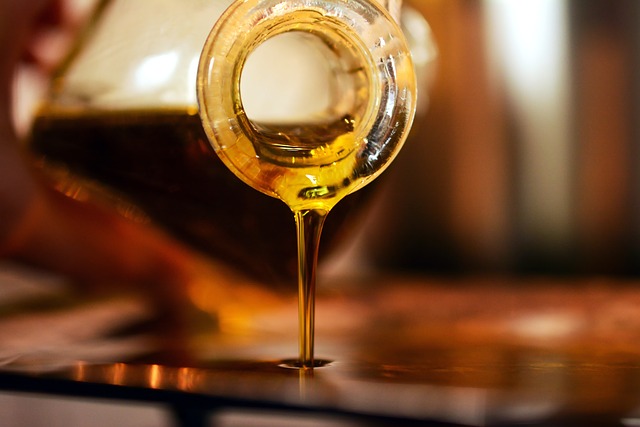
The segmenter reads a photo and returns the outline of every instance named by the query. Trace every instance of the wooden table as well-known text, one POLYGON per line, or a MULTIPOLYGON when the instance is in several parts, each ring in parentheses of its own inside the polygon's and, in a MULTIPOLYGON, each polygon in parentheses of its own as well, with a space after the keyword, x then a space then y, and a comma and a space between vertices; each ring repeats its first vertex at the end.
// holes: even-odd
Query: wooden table
MULTIPOLYGON (((178 425, 191 426, 209 425, 213 416, 227 412, 273 414, 316 419, 326 417, 353 425, 513 426, 616 426, 640 424, 640 282, 598 278, 571 279, 445 278, 391 276, 320 285, 317 311, 316 356, 332 362, 310 374, 277 366, 282 359, 295 356, 297 349, 295 295, 253 298, 249 292, 229 306, 219 306, 213 311, 196 310, 188 341, 188 354, 173 355, 158 345, 167 340, 162 331, 149 327, 146 308, 137 301, 125 298, 87 301, 72 300, 50 287, 29 289, 29 297, 5 302, 0 321, 0 389, 6 391, 160 404, 170 409, 178 425)), ((0 282, 7 283, 7 275, 0 270, 0 282)))

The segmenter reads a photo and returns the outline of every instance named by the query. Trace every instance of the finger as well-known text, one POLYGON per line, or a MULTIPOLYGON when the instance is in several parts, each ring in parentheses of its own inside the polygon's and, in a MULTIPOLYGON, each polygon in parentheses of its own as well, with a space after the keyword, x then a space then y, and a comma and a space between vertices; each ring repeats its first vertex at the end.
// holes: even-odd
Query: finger
POLYGON ((90 9, 85 7, 77 1, 63 0, 50 0, 37 14, 34 19, 24 49, 22 60, 25 62, 35 64, 48 73, 57 66, 70 49, 78 35, 80 29, 90 13, 90 9))

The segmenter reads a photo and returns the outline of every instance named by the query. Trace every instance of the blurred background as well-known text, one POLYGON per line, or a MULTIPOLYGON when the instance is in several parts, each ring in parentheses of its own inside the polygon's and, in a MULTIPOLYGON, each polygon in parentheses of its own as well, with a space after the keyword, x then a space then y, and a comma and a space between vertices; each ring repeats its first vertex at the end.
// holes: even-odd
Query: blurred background
POLYGON ((638 62, 640 55, 640 5, 637 1, 575 0, 407 0, 430 24, 439 52, 437 70, 430 88, 428 113, 417 121, 413 136, 389 172, 386 203, 381 209, 378 231, 367 236, 372 262, 386 268, 446 274, 486 273, 635 276, 640 273, 638 137, 640 129, 637 119, 639 103, 638 62))
MULTIPOLYGON (((426 78, 422 98, 426 103, 416 121, 411 138, 390 169, 374 185, 382 192, 363 221, 347 222, 359 231, 325 264, 326 272, 345 274, 368 272, 412 273, 430 275, 533 275, 637 277, 640 273, 640 123, 634 119, 640 112, 640 81, 637 74, 640 61, 640 2, 635 0, 403 0, 427 19, 439 52, 426 78)), ((495 305, 478 303, 485 292, 463 287, 443 301, 427 296, 421 300, 412 293, 393 301, 384 293, 378 305, 391 308, 389 336, 401 336, 396 318, 409 319, 408 338, 428 344, 429 330, 415 326, 414 312, 427 316, 454 307, 434 329, 445 331, 445 341, 456 321, 468 320, 468 336, 474 336, 486 325, 502 324, 500 314, 534 328, 536 333, 520 337, 535 344, 554 337, 564 340, 586 322, 593 330, 624 333, 618 342, 635 343, 637 301, 617 288, 615 294, 587 293, 586 301, 559 286, 561 297, 539 298, 531 309, 535 291, 514 300, 509 293, 494 301, 494 294, 486 293, 495 305), (576 319, 572 303, 583 308, 576 319)), ((34 417, 49 422, 78 414, 76 402, 56 407, 55 417, 46 417, 48 402, 38 402, 40 411, 34 411, 32 400, 18 407, 14 396, 0 395, 0 413, 16 425, 35 425, 34 417)), ((355 318, 357 334, 370 329, 371 321, 346 304, 349 316, 325 316, 331 329, 350 331, 341 321, 355 318)), ((583 389, 605 393, 616 388, 602 379, 593 383, 565 381, 583 389)), ((161 425, 167 414, 154 412, 139 415, 150 425, 161 425)), ((500 349, 481 352, 489 366, 500 366, 500 349)), ((626 385, 636 378, 625 371, 611 383, 626 385)), ((470 353, 468 348, 451 354, 451 365, 462 364, 461 357, 470 353)), ((109 408, 89 406, 81 423, 97 410, 109 412, 109 408)), ((593 342, 607 347, 605 333, 593 342)), ((550 359, 563 375, 561 359, 550 359)), ((370 299, 353 299, 370 309, 370 299)), ((27 113, 18 117, 26 130, 27 113)), ((534 365, 534 375, 538 375, 541 364, 534 365)), ((552 281, 541 293, 558 284, 552 281)), ((82 6, 93 0, 76 0, 82 6)), ((599 353, 587 347, 588 356, 599 353)), ((549 381, 550 387, 566 383, 549 381)))

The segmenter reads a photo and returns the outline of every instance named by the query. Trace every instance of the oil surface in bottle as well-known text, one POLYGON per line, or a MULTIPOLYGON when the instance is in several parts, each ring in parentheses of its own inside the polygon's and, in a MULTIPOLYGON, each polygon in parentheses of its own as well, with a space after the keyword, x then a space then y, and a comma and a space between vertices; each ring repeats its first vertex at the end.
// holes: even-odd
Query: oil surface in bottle
POLYGON ((354 184, 357 150, 353 135, 353 120, 349 115, 332 121, 295 124, 251 123, 252 135, 249 140, 242 140, 224 150, 222 155, 242 170, 242 174, 249 177, 251 185, 282 200, 294 211, 302 209, 316 209, 329 210, 343 197, 350 192, 354 184))

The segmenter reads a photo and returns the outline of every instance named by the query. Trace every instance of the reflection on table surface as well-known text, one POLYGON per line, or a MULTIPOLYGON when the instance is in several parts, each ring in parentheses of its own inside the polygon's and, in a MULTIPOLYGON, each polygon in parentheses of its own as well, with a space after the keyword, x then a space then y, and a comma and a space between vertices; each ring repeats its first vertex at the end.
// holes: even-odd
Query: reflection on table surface
POLYGON ((264 307, 245 309, 255 302, 248 294, 246 308, 239 299, 234 305, 214 313, 198 312, 188 338, 190 352, 178 356, 159 346, 166 337, 150 326, 149 312, 141 302, 125 298, 81 302, 64 297, 63 286, 49 279, 2 267, 0 279, 5 287, 0 320, 0 388, 6 391, 163 404, 173 408, 186 425, 205 425, 203 420, 222 408, 278 414, 290 412, 316 417, 332 415, 360 425, 406 422, 441 425, 636 425, 640 420, 640 296, 638 283, 598 279, 568 280, 552 279, 450 279, 390 277, 340 284, 320 290, 317 311, 317 357, 333 361, 328 366, 314 370, 313 375, 277 366, 281 359, 296 356, 296 297, 276 295, 264 307))

